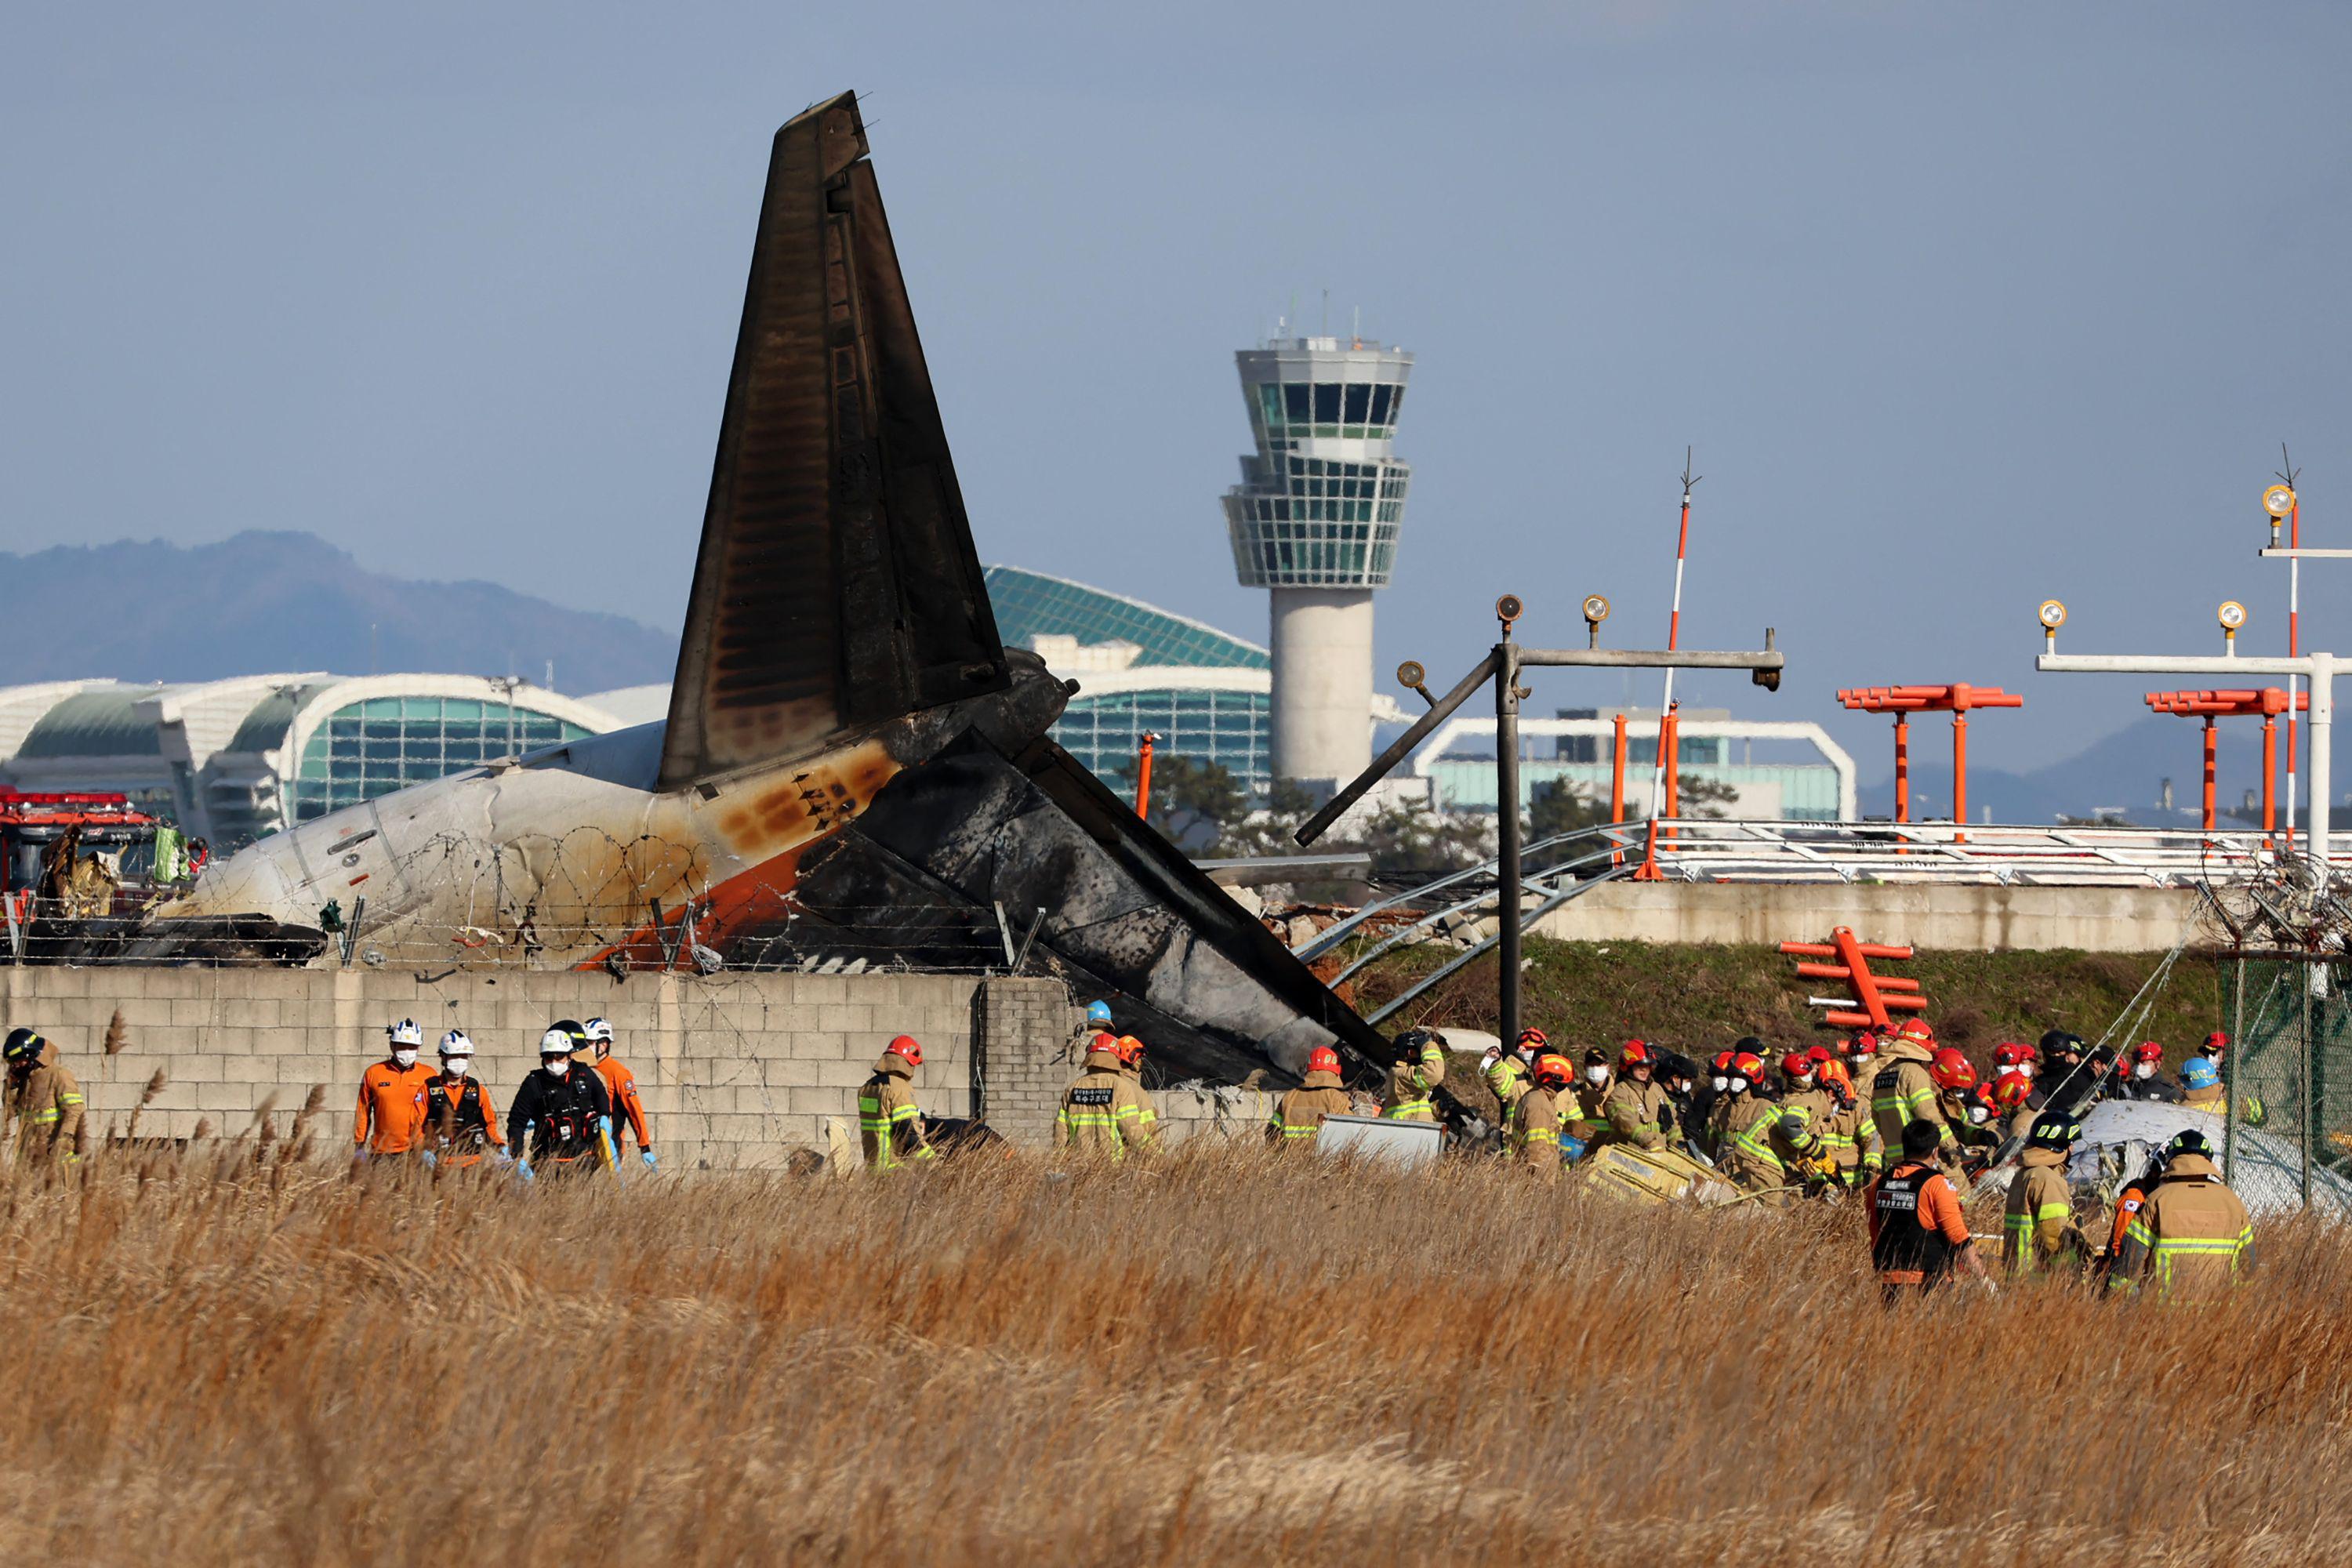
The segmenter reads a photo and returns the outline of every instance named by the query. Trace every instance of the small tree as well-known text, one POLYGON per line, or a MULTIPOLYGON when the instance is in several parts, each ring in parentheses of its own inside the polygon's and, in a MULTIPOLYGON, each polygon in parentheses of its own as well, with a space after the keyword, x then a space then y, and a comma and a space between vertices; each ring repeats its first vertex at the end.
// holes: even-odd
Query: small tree
POLYGON ((1738 791, 1733 785, 1690 773, 1679 773, 1677 778, 1677 811, 1685 818, 1721 819, 1729 816, 1727 807, 1737 802, 1738 791))

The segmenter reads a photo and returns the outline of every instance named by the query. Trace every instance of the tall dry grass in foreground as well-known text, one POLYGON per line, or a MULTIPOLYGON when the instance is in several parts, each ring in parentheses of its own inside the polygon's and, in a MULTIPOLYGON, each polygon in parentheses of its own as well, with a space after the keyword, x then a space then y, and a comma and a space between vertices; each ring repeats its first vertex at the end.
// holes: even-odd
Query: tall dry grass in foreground
POLYGON ((1155 1170, 1050 1179, 1041 1166, 986 1163, 887 1181, 730 1179, 525 1191, 479 1182, 355 1183, 317 1168, 94 1163, 71 1178, 0 1177, 0 1379, 15 1394, 0 1436, 0 1536, 10 1562, 496 1563, 1437 1561, 2314 1563, 2352 1552, 2347 1237, 2295 1226, 2270 1230, 2261 1287, 2204 1312, 2095 1302, 2063 1288, 1961 1294, 1885 1316, 1865 1279, 1853 1215, 1675 1215, 1539 1190, 1491 1167, 1408 1178, 1204 1148, 1155 1170))

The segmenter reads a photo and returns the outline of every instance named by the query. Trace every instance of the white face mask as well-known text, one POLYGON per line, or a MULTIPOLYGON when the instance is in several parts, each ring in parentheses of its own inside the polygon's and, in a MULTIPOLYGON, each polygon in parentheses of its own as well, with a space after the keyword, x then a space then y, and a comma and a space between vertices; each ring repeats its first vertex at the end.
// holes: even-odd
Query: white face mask
POLYGON ((443 1067, 445 1071, 454 1076, 464 1077, 470 1067, 470 1058, 463 1056, 455 1056, 443 1058, 443 1067))
POLYGON ((1587 1068, 1585 1075, 1589 1082, 1598 1086, 1606 1081, 1608 1077, 1608 1069, 1603 1066, 1596 1065, 1587 1068))
POLYGON ((418 1054, 415 1048, 404 1047, 395 1049, 393 1053, 393 1058, 399 1067, 404 1068, 415 1065, 418 1054))
POLYGON ((1989 1120, 1990 1113, 1983 1106, 1972 1104, 1969 1109, 1969 1117, 1972 1124, 1981 1125, 1989 1120))
POLYGON ((1814 1075, 1809 1073, 1799 1075, 1792 1079, 1792 1087, 1801 1091, 1811 1089, 1815 1082, 1814 1075))
POLYGON ((2020 1063, 2016 1069, 2021 1076, 2030 1080, 2035 1076, 2036 1067, 2032 1061, 2020 1063))
POLYGON ((2142 1061, 2134 1068, 2135 1078, 2146 1079, 2152 1078, 2156 1071, 2156 1064, 2142 1061))
POLYGON ((1748 1089, 1748 1081, 1743 1077, 1735 1076, 1729 1079, 1729 1087, 1731 1091, 1735 1093, 1743 1093, 1748 1089))
POLYGON ((1720 1093, 1727 1091, 1730 1081, 1727 1077, 1721 1075, 1716 1075, 1711 1079, 1711 1087, 1716 1092, 1720 1093))
POLYGON ((559 1078, 564 1076, 571 1063, 570 1058, 562 1056, 555 1056, 541 1058, 543 1069, 559 1078))

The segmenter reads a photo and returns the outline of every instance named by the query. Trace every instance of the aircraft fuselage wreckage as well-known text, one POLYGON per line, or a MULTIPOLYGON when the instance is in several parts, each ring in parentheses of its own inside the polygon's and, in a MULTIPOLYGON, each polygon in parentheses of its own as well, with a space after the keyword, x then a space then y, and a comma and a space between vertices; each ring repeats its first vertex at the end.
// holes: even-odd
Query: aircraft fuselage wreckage
POLYGON ((208 870, 190 895, 157 909, 118 952, 163 962, 236 948, 247 959, 299 961, 326 950, 330 902, 345 920, 365 901, 359 944, 404 964, 514 959, 520 947, 539 965, 654 969, 715 955, 731 966, 805 966, 831 952, 921 965, 949 956, 969 967, 977 931, 1031 943, 1025 963, 1112 999, 1122 1026, 1145 1036, 1171 1071, 1231 1078, 1265 1065, 1296 1076, 1312 1046, 1334 1043, 1369 1063, 1378 1037, 1265 931, 1046 735, 1071 691, 1032 654, 1001 645, 853 94, 796 116, 776 134, 667 721, 514 757, 350 807, 260 841, 208 870))

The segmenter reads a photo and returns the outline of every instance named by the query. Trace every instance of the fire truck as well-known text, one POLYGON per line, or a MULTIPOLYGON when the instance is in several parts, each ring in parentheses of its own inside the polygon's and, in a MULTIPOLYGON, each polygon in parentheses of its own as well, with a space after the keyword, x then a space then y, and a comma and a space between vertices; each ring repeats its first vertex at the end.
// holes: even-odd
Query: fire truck
POLYGON ((116 882, 144 887, 152 870, 153 845, 160 820, 132 805, 126 795, 115 793, 28 793, 0 785, 0 897, 14 927, 28 927, 35 913, 32 901, 51 849, 71 833, 82 852, 101 853, 117 858, 116 882))

